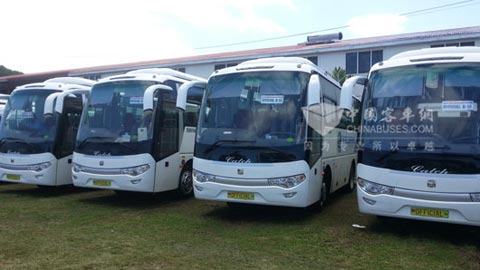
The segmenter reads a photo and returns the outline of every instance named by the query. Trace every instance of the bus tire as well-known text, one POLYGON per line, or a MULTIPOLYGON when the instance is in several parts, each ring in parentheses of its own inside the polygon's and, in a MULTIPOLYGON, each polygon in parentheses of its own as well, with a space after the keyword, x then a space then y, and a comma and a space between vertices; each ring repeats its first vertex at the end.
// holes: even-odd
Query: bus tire
POLYGON ((193 176, 192 167, 191 163, 187 163, 189 164, 185 165, 181 172, 179 180, 179 185, 177 191, 178 195, 182 197, 188 197, 192 196, 193 192, 193 176))
POLYGON ((354 191, 356 186, 356 172, 354 163, 352 163, 350 170, 348 182, 344 189, 344 190, 346 193, 350 193, 354 191))
POLYGON ((323 180, 325 181, 322 181, 322 184, 320 192, 320 197, 318 201, 311 205, 306 207, 306 210, 309 212, 314 213, 321 212, 325 205, 326 205, 328 196, 328 191, 327 193, 328 188, 327 181, 323 180))

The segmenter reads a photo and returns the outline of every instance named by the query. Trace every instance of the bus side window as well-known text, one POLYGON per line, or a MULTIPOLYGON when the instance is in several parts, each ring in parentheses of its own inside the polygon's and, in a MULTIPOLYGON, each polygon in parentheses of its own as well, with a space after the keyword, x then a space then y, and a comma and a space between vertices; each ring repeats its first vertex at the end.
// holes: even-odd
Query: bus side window
POLYGON ((179 147, 179 138, 178 133, 179 123, 178 125, 179 117, 178 110, 176 107, 176 95, 170 91, 166 92, 158 91, 157 95, 158 101, 156 113, 154 137, 155 143, 154 155, 157 161, 158 160, 162 159, 178 151, 179 147))
POLYGON ((58 139, 59 147, 59 156, 64 157, 72 154, 74 147, 79 125, 82 111, 82 99, 80 95, 76 97, 66 97, 64 103, 64 107, 63 112, 61 116, 59 128, 59 141, 58 139))
POLYGON ((187 104, 186 109, 184 113, 184 126, 188 126, 195 127, 197 126, 198 118, 199 118, 200 106, 202 101, 203 95, 203 89, 195 88, 193 88, 188 91, 187 98, 187 104))

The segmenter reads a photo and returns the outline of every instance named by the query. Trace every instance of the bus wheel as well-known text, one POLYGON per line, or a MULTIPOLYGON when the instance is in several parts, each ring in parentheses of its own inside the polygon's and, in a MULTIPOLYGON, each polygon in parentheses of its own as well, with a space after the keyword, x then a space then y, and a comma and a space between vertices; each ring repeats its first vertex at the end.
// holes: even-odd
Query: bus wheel
POLYGON ((349 179, 347 185, 346 185, 344 190, 348 193, 353 192, 354 188, 355 190, 356 181, 355 177, 356 179, 355 165, 352 163, 349 175, 349 179))
POLYGON ((311 205, 306 207, 307 212, 314 213, 321 212, 324 207, 326 203, 327 195, 327 186, 325 182, 323 182, 322 185, 320 193, 320 198, 318 201, 311 205))
POLYGON ((180 175, 179 184, 177 191, 178 194, 183 197, 188 197, 192 195, 193 191, 193 183, 192 166, 188 165, 183 168, 183 169, 180 175))

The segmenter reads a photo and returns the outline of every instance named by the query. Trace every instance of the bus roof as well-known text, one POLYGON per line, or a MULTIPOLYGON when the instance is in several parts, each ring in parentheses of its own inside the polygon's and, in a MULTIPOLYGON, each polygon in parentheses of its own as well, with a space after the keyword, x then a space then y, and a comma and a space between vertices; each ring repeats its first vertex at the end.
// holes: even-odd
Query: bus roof
POLYGON ((112 81, 123 80, 141 80, 156 81, 162 83, 167 80, 171 80, 182 83, 189 81, 199 81, 206 82, 206 80, 200 77, 195 76, 168 68, 153 68, 151 69, 143 69, 131 71, 124 74, 111 76, 100 80, 98 83, 103 83, 112 81))
POLYGON ((221 75, 228 74, 243 72, 266 71, 298 71, 308 73, 316 73, 320 74, 336 85, 338 85, 338 82, 332 78, 330 74, 317 66, 307 59, 300 57, 273 57, 269 58, 264 58, 253 60, 246 61, 232 67, 229 67, 215 71, 210 77, 221 75))
POLYGON ((57 77, 59 78, 54 78, 47 80, 44 82, 32 83, 19 86, 15 88, 12 94, 17 91, 30 90, 53 90, 62 91, 83 89, 86 90, 90 89, 95 82, 96 81, 75 77, 57 77))
POLYGON ((480 63, 480 47, 475 47, 451 47, 431 48, 409 51, 397 54, 382 62, 375 64, 370 70, 370 72, 383 69, 401 66, 405 66, 423 64, 453 63, 480 63))

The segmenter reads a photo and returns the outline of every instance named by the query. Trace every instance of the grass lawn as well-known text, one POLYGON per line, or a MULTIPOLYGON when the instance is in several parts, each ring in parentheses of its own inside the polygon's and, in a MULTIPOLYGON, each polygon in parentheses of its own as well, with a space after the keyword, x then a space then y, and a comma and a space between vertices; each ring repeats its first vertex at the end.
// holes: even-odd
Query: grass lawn
POLYGON ((455 225, 400 220, 395 222, 385 221, 358 213, 355 194, 337 194, 323 212, 314 214, 298 209, 267 207, 255 207, 229 208, 223 203, 203 201, 193 199, 181 200, 169 194, 161 194, 157 196, 133 197, 118 196, 110 191, 78 189, 72 187, 49 190, 38 189, 34 186, 10 184, 0 184, 0 270, 15 269, 480 269, 480 228, 455 225), (365 229, 354 228, 352 224, 365 225, 365 229))

